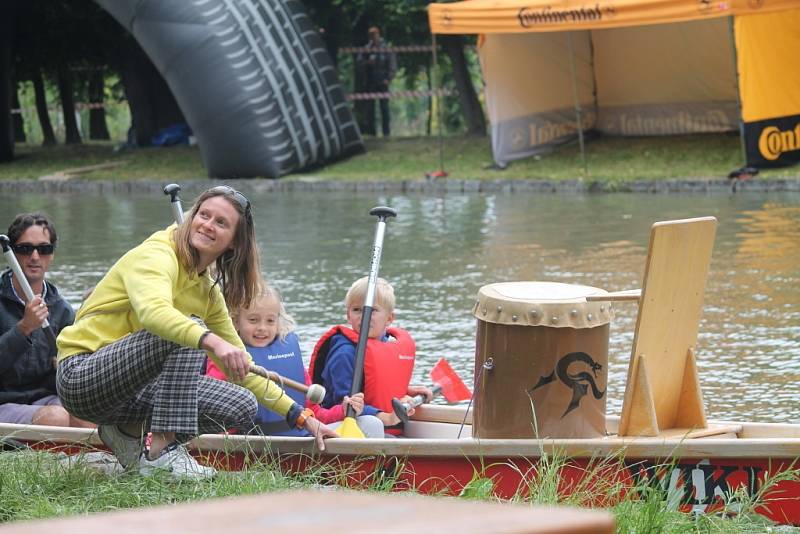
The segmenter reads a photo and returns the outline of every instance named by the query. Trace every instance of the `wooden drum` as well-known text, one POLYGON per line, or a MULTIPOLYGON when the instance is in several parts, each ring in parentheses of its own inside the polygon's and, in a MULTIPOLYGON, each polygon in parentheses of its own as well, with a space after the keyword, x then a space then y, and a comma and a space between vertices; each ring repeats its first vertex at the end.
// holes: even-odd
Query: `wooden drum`
POLYGON ((613 314, 610 303, 601 301, 587 302, 585 296, 604 294, 604 290, 587 286, 545 282, 511 282, 486 285, 480 289, 473 313, 477 319, 473 436, 481 438, 592 438, 606 435, 605 420, 609 327, 613 314))

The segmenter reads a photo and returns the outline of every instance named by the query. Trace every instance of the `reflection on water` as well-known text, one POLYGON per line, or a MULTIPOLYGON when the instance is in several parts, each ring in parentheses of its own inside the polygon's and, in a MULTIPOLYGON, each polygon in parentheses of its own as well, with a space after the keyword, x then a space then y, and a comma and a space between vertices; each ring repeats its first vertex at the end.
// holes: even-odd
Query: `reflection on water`
MULTIPOLYGON (((343 297, 351 282, 368 272, 375 222, 367 213, 375 204, 391 205, 400 215, 388 224, 381 273, 395 285, 398 299, 397 324, 410 330, 417 340, 419 357, 415 378, 420 382, 438 357, 446 357, 471 386, 474 354, 475 321, 470 312, 479 286, 489 283, 514 280, 543 280, 585 284, 615 290, 640 287, 651 225, 654 221, 708 215, 717 217, 719 222, 697 352, 708 415, 717 418, 747 418, 763 421, 800 421, 800 195, 554 195, 516 194, 419 196, 319 192, 259 193, 256 182, 239 184, 253 203, 266 276, 282 290, 288 307, 298 321, 304 355, 308 355, 315 341, 330 325, 344 320, 343 297)), ((4 194, 0 201, 3 227, 19 211, 43 209, 55 218, 61 239, 51 278, 75 305, 84 289, 97 282, 113 261, 152 232, 170 223, 171 212, 166 197, 140 194, 122 195, 61 194, 57 196, 4 194)), ((609 412, 619 413, 635 324, 635 304, 619 303, 611 330, 609 357, 609 412)))

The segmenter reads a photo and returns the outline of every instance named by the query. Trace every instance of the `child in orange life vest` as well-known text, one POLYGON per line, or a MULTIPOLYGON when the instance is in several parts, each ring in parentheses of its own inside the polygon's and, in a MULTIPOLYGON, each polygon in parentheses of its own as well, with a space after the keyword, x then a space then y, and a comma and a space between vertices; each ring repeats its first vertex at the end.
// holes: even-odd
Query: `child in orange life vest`
MULTIPOLYGON (((394 317, 395 296, 392 286, 382 278, 378 278, 370 324, 364 364, 363 392, 366 405, 363 413, 376 416, 382 421, 388 434, 397 435, 402 434, 402 424, 394 412, 391 399, 395 397, 408 401, 410 396, 424 394, 429 400, 433 397, 430 388, 410 385, 415 358, 415 343, 406 330, 390 327, 394 317)), ((340 403, 351 390, 355 363, 355 351, 362 319, 362 310, 367 290, 367 276, 354 282, 345 296, 346 315, 349 326, 343 325, 334 326, 322 336, 314 348, 309 369, 313 383, 321 383, 326 389, 326 395, 322 403, 322 407, 330 407, 340 403)))
MULTIPOLYGON (((310 383, 303 363, 297 335, 293 332, 295 325, 294 319, 288 314, 277 290, 262 281, 260 291, 249 307, 233 311, 233 322, 248 351, 256 364, 287 378, 303 383, 310 383)), ((341 404, 326 409, 306 401, 303 394, 290 388, 283 391, 299 404, 305 404, 312 410, 319 421, 328 424, 343 420, 347 404, 351 404, 358 415, 362 412, 364 404, 363 394, 343 398, 341 404)), ((290 428, 283 417, 260 406, 256 417, 254 431, 267 435, 296 436, 305 436, 309 435, 305 430, 290 428)), ((357 422, 367 436, 374 437, 383 437, 383 426, 376 417, 358 417, 357 422)), ((223 380, 227 379, 224 374, 209 358, 206 371, 208 375, 223 380)), ((339 425, 333 424, 332 429, 339 425)))

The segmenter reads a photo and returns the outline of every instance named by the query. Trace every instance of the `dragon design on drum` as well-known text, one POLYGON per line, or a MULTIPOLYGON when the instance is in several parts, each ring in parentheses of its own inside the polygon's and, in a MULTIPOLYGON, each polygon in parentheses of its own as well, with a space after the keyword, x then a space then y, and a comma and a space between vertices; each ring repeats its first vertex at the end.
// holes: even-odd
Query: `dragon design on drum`
POLYGON ((572 389, 572 398, 566 410, 562 415, 562 419, 570 412, 579 406, 581 399, 588 394, 589 386, 592 390, 592 395, 599 400, 605 395, 606 390, 601 391, 596 384, 597 373, 603 366, 592 359, 591 355, 584 352, 571 352, 560 358, 553 372, 546 376, 540 376, 538 383, 528 390, 529 393, 554 381, 557 375, 559 380, 572 389), (582 371, 571 374, 568 369, 571 364, 584 362, 592 372, 582 371))

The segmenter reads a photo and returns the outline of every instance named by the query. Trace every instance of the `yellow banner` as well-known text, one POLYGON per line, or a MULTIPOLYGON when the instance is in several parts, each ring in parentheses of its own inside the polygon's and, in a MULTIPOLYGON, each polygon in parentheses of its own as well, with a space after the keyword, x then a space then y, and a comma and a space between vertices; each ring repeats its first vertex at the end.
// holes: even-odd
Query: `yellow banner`
POLYGON ((735 30, 739 77, 739 87, 742 103, 742 120, 747 123, 782 117, 800 115, 800 8, 791 11, 735 18, 735 30))
POLYGON ((593 1, 567 0, 549 2, 545 0, 468 0, 454 3, 433 3, 428 6, 429 23, 432 34, 462 34, 507 33, 597 29, 697 20, 735 15, 744 15, 796 8, 800 8, 800 0, 637 0, 593 1))

